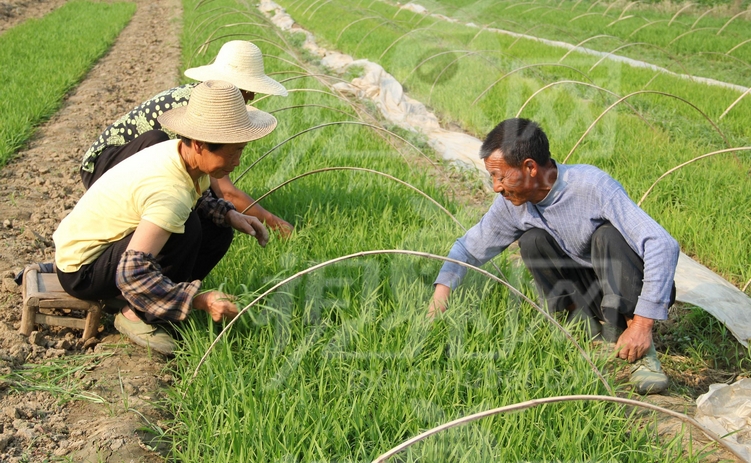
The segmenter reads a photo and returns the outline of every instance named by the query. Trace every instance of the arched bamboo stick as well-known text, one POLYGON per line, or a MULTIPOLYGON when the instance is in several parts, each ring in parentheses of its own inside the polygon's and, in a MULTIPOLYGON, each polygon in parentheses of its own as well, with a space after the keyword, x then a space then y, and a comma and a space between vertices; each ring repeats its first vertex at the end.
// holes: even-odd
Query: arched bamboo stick
POLYGON ((302 104, 300 105, 296 105, 279 108, 272 110, 265 111, 271 114, 287 110, 300 108, 311 107, 316 107, 326 109, 333 111, 338 112, 352 118, 356 118, 358 116, 336 108, 324 105, 314 104, 302 104))
POLYGON ((370 30, 362 37, 361 37, 352 54, 353 55, 357 55, 357 52, 359 48, 365 39, 371 34, 375 31, 382 26, 386 24, 396 24, 392 21, 387 19, 383 21, 370 30))
POLYGON ((479 273, 507 287, 509 291, 526 301, 551 323, 574 345, 610 394, 614 396, 614 392, 605 378, 586 352, 571 334, 549 313, 509 283, 490 273, 478 267, 450 258, 423 252, 403 250, 375 250, 373 251, 364 251, 332 259, 310 267, 283 280, 267 290, 243 308, 234 319, 230 320, 212 342, 198 363, 190 380, 195 379, 201 367, 213 349, 234 324, 245 313, 253 306, 277 289, 289 282, 321 268, 349 259, 374 255, 395 254, 409 255, 454 263, 479 273))
POLYGON ((592 70, 610 56, 616 52, 625 48, 639 45, 644 46, 655 48, 661 51, 678 64, 686 75, 692 76, 691 75, 682 63, 676 58, 666 50, 660 47, 650 43, 644 42, 635 42, 622 45, 613 50, 609 52, 597 61, 587 72, 592 72, 592 70))
POLYGON ((696 32, 717 29, 713 27, 704 27, 706 28, 702 28, 692 29, 681 34, 677 36, 673 39, 670 41, 668 45, 671 45, 678 40, 688 35, 692 34, 696 32))
POLYGON ((588 133, 592 130, 599 120, 605 116, 608 112, 622 102, 633 96, 641 94, 653 94, 671 97, 687 104, 700 113, 712 126, 720 135, 723 139, 729 148, 730 144, 723 132, 719 128, 704 112, 689 101, 675 95, 664 92, 648 90, 641 90, 639 91, 633 92, 621 98, 603 111, 590 125, 571 150, 562 162, 565 163, 578 147, 588 133))
POLYGON ((670 27, 672 23, 673 23, 680 13, 681 13, 695 4, 691 3, 693 2, 689 2, 685 5, 675 13, 668 23, 668 27, 670 27))
POLYGON ((737 18, 742 15, 747 14, 751 11, 750 9, 748 9, 735 15, 726 22, 718 31, 716 35, 718 35, 719 36, 722 32, 731 22, 737 18))
POLYGON ((307 7, 301 14, 301 16, 304 16, 308 11, 308 10, 321 1, 322 0, 315 0, 311 2, 307 7))
POLYGON ((581 18, 587 17, 588 16, 599 15, 599 13, 592 13, 588 12, 577 16, 568 21, 570 23, 581 18))
POLYGON ((384 19, 380 16, 367 16, 365 17, 359 18, 351 22, 344 27, 342 29, 337 36, 337 37, 334 43, 337 44, 343 34, 348 28, 357 23, 360 22, 372 19, 384 19))
POLYGON ((751 284, 751 278, 744 286, 742 290, 745 293, 747 289, 751 284))
POLYGON ((621 43, 622 41, 620 38, 612 35, 604 34, 600 34, 588 38, 576 44, 573 48, 569 50, 559 59, 558 63, 560 63, 568 56, 572 53, 578 48, 589 41, 594 40, 600 38, 613 38, 619 40, 621 43))
POLYGON ((721 437, 692 418, 684 414, 646 402, 617 397, 594 395, 571 395, 567 396, 556 396, 530 400, 473 414, 452 421, 424 432, 408 440, 376 458, 372 463, 384 463, 393 456, 412 445, 438 432, 494 415, 527 409, 551 403, 574 401, 600 401, 613 402, 653 410, 671 416, 691 425, 698 429, 736 457, 737 461, 744 462, 745 458, 741 455, 721 437))
POLYGON ((719 119, 721 119, 739 102, 747 95, 751 92, 751 87, 750 87, 734 101, 720 116, 719 119))
POLYGON ((657 20, 655 21, 648 21, 647 23, 640 26, 633 31, 628 35, 629 39, 631 37, 639 31, 645 28, 659 23, 669 21, 667 20, 657 20))
MULTIPOLYGON (((199 31, 205 26, 225 16, 234 15, 243 15, 251 19, 258 17, 250 13, 235 9, 231 9, 223 13, 217 15, 213 15, 209 14, 211 12, 206 12, 207 16, 203 20, 196 24, 191 25, 189 36, 192 37, 197 36, 199 31)), ((211 11, 223 10, 226 8, 221 7, 211 11)), ((262 27, 271 27, 267 24, 263 24, 262 27)))
MULTIPOLYGON (((558 27, 547 24, 536 24, 523 32, 522 35, 526 35, 533 30, 544 26, 552 27, 554 29, 558 32, 569 37, 573 41, 578 40, 574 36, 567 31, 558 27)), ((527 37, 520 36, 515 39, 506 49, 509 50, 518 42, 523 39, 527 37)))
POLYGON ((317 11, 324 6, 334 0, 327 0, 320 5, 314 10, 311 13, 308 18, 308 19, 312 19, 312 18, 317 11))
POLYGON ((663 178, 687 165, 702 159, 719 154, 747 150, 751 150, 751 146, 747 147, 743 147, 724 149, 701 155, 672 168, 667 171, 660 176, 645 192, 637 204, 640 206, 647 196, 653 189, 663 178))
POLYGON ((507 77, 515 73, 525 69, 537 67, 548 66, 560 67, 572 70, 581 75, 591 82, 594 83, 590 77, 586 74, 579 70, 573 67, 557 63, 540 63, 538 64, 534 64, 523 66, 519 68, 513 70, 505 74, 500 78, 494 82, 489 86, 474 99, 472 103, 472 107, 476 105, 477 101, 483 97, 489 90, 507 77))
POLYGON ((530 2, 520 2, 518 3, 512 2, 511 5, 507 6, 507 7, 503 9, 506 10, 520 6, 536 4, 535 0, 530 2))
POLYGON ((348 81, 344 79, 334 76, 327 74, 303 74, 296 76, 291 77, 278 81, 281 83, 289 82, 290 81, 305 78, 316 78, 320 77, 323 78, 336 80, 340 82, 348 83, 348 81))
POLYGON ((715 52, 698 52, 697 55, 716 55, 721 57, 724 59, 729 59, 734 61, 742 65, 747 68, 751 68, 751 64, 741 59, 731 55, 725 53, 715 52))
POLYGON ((433 167, 437 167, 434 161, 412 143, 395 133, 379 126, 359 121, 335 121, 322 124, 303 130, 288 138, 278 144, 262 155, 257 159, 234 179, 233 183, 237 181, 241 178, 257 164, 268 155, 283 145, 295 138, 305 133, 322 128, 335 125, 359 125, 375 129, 386 133, 397 138, 410 146, 423 156, 433 167))
MULTIPOLYGON (((566 84, 574 84, 587 86, 609 94, 617 98, 621 98, 621 96, 609 90, 599 86, 589 83, 578 81, 568 80, 564 80, 551 83, 544 86, 533 93, 524 103, 517 112, 515 117, 519 117, 526 106, 534 97, 546 89, 557 85, 566 84)), ((654 130, 654 126, 629 103, 626 103, 642 121, 644 121, 648 126, 654 130)))
POLYGON ((692 25, 691 28, 692 30, 697 25, 699 21, 712 11, 718 7, 712 7, 700 15, 692 25))
POLYGON ((728 55, 745 44, 750 43, 751 43, 751 39, 747 39, 739 43, 727 51, 726 54, 728 54, 728 55))
POLYGON ((621 17, 620 17, 606 25, 605 27, 607 28, 612 26, 621 21, 622 21, 636 17, 635 15, 627 15, 629 16, 621 17))
POLYGON ((382 60, 386 53, 398 42, 405 38, 410 34, 418 32, 425 31, 431 28, 438 23, 436 22, 424 28, 413 29, 405 33, 399 37, 390 44, 386 48, 379 57, 379 61, 382 60))
POLYGON ((262 200, 276 191, 289 184, 299 179, 320 173, 334 171, 345 171, 364 172, 371 173, 382 176, 408 187, 427 199, 431 202, 447 215, 465 232, 467 231, 463 224, 441 204, 429 195, 418 188, 405 181, 386 173, 371 169, 357 167, 341 166, 336 166, 312 170, 296 176, 283 182, 260 196, 242 211, 243 214, 257 204, 262 200))
MULTIPOLYGON (((478 55, 482 52, 497 52, 503 54, 498 50, 479 50, 474 52, 470 52, 464 55, 458 57, 448 64, 439 72, 431 86, 428 99, 428 104, 430 104, 432 99, 432 94, 435 87, 437 83, 440 78, 449 67, 459 60, 468 57, 478 55)), ((500 71, 500 68, 496 64, 485 58, 483 58, 492 66, 500 71)))

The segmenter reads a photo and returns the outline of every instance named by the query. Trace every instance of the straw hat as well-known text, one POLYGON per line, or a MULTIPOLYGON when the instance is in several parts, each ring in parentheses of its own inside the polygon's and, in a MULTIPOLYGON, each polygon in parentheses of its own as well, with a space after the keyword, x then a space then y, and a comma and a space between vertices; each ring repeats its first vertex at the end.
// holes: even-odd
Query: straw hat
POLYGON ((274 95, 287 96, 287 90, 278 82, 265 75, 262 51, 254 44, 248 41, 236 40, 225 43, 221 48, 213 64, 188 69, 183 73, 189 78, 201 81, 212 80, 223 80, 231 83, 243 90, 259 93, 274 95))
POLYGON ((228 82, 209 80, 200 84, 193 89, 187 105, 169 110, 158 117, 158 121, 165 127, 182 136, 195 140, 211 143, 243 143, 261 138, 273 131, 277 124, 276 118, 270 114, 250 106, 246 106, 243 98, 238 88, 228 82))

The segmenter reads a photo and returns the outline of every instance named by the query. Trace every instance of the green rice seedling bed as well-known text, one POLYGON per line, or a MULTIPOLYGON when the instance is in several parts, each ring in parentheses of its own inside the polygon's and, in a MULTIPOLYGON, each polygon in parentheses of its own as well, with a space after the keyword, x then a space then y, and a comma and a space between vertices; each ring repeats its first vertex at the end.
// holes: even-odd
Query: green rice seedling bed
MULTIPOLYGON (((425 315, 440 261, 403 255, 377 255, 347 259, 293 279, 244 313, 195 371, 219 329, 199 313, 182 329, 184 342, 173 366, 181 380, 172 391, 171 404, 175 416, 174 457, 181 461, 233 462, 237 461, 318 462, 368 461, 421 431, 471 413, 542 396, 608 393, 574 346, 526 302, 480 274, 469 275, 446 315, 429 324, 425 315)), ((385 177, 362 171, 337 170, 311 175, 292 182, 261 201, 264 207, 295 224, 296 230, 288 240, 274 238, 264 250, 250 238, 239 236, 206 283, 237 295, 243 308, 265 289, 316 264, 348 254, 381 249, 406 249, 445 255, 461 229, 447 214, 414 190, 385 177)), ((403 453, 398 461, 649 461, 700 460, 707 452, 681 448, 682 434, 670 439, 657 438, 651 420, 637 420, 622 407, 601 403, 571 403, 486 420, 435 437, 403 453)), ((340 166, 374 169, 410 183, 445 206, 465 226, 479 219, 480 209, 461 206, 440 170, 396 139, 399 152, 367 126, 329 125, 296 137, 253 165, 236 183, 255 197, 287 180, 312 170, 340 166)), ((299 40, 276 32, 256 11, 229 0, 209 2, 184 1, 183 47, 186 64, 202 65, 215 55, 223 39, 209 44, 205 55, 193 53, 209 36, 251 40, 264 50, 266 71, 280 80, 296 76, 299 40)), ((274 147, 303 130, 335 121, 363 121, 336 111, 355 112, 347 102, 325 93, 328 88, 312 76, 284 82, 290 96, 258 99, 255 105, 278 116, 277 131, 249 145, 233 178, 274 147)), ((525 296, 536 297, 529 274, 505 258, 497 261, 505 275, 525 296)), ((597 366, 604 369, 605 357, 595 357, 597 366)))
MULTIPOLYGON (((616 177, 636 202, 664 172, 698 156, 718 150, 751 146, 751 130, 746 122, 751 116, 751 98, 741 99, 730 111, 726 111, 742 94, 732 89, 715 87, 617 63, 586 54, 572 53, 559 63, 566 51, 533 41, 489 33, 477 35, 478 29, 399 11, 396 7, 379 1, 358 7, 335 1, 315 3, 307 0, 280 2, 302 26, 312 31, 325 46, 380 63, 405 85, 411 96, 430 105, 444 122, 455 122, 480 139, 501 120, 518 115, 539 121, 550 137, 553 157, 559 161, 595 164, 616 177), (621 96, 644 91, 627 99, 632 109, 622 104, 609 111, 579 143, 580 138, 603 112, 621 96), (526 101, 539 90, 538 94, 524 106, 526 101)), ((678 239, 684 251, 740 286, 751 278, 747 263, 751 258, 751 244, 743 237, 751 227, 747 214, 741 211, 751 198, 751 161, 748 150, 716 155, 691 164, 661 181, 643 202, 643 207, 678 239)))
POLYGON ((54 113, 59 107, 66 93, 78 83, 102 54, 107 51, 119 33, 126 25, 135 11, 135 3, 94 3, 83 1, 72 1, 42 18, 29 20, 4 32, 0 37, 0 147, 0 166, 4 165, 21 146, 28 140, 36 126, 54 113))
MULTIPOLYGON (((740 14, 748 7, 739 6, 738 10, 716 5, 696 7, 697 2, 685 9, 685 3, 667 10, 659 5, 622 3, 605 3, 589 1, 539 2, 436 0, 418 2, 430 11, 476 24, 481 27, 491 27, 577 45, 586 40, 582 46, 604 52, 610 52, 617 49, 616 54, 656 64, 674 72, 691 74, 747 86, 751 78, 751 13, 740 14)), ((416 14, 405 10, 395 17, 403 19, 416 14)))

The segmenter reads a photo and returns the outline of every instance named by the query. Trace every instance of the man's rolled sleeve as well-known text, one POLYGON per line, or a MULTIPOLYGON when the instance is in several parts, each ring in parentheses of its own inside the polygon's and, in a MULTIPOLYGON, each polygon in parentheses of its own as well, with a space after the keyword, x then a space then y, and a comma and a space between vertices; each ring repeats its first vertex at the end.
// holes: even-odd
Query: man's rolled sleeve
POLYGON ((191 282, 174 283, 162 273, 162 269, 151 254, 133 250, 128 250, 121 256, 116 273, 116 284, 129 304, 138 311, 148 314, 165 321, 177 322, 182 321, 186 318, 191 307, 191 302, 200 289, 201 283, 199 279, 191 282))
MULTIPOLYGON (((519 228, 512 219, 505 200, 499 195, 489 210, 477 224, 468 230, 466 234, 455 242, 448 257, 477 267, 481 266, 500 253, 519 237, 521 233, 519 228)), ((459 285, 467 272, 467 267, 451 262, 445 262, 434 284, 442 284, 453 290, 459 285)))

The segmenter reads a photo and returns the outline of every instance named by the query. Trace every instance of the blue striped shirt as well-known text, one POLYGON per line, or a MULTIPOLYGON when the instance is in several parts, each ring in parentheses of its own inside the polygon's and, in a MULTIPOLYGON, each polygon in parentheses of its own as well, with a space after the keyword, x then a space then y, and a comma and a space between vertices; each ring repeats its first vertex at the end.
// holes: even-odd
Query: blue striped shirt
MULTIPOLYGON (((500 253, 529 229, 539 228, 548 232, 568 256, 581 265, 591 268, 591 238, 594 231, 605 222, 610 222, 623 236, 628 244, 644 261, 643 287, 634 314, 654 319, 666 319, 674 276, 680 250, 677 241, 661 226, 631 200, 622 186, 610 176, 594 166, 557 164, 558 174, 549 194, 537 204, 526 203, 516 207, 499 194, 484 217, 453 245, 448 257, 477 266, 481 265, 500 253)), ((446 261, 435 282, 456 289, 466 273, 467 268, 446 261)))

